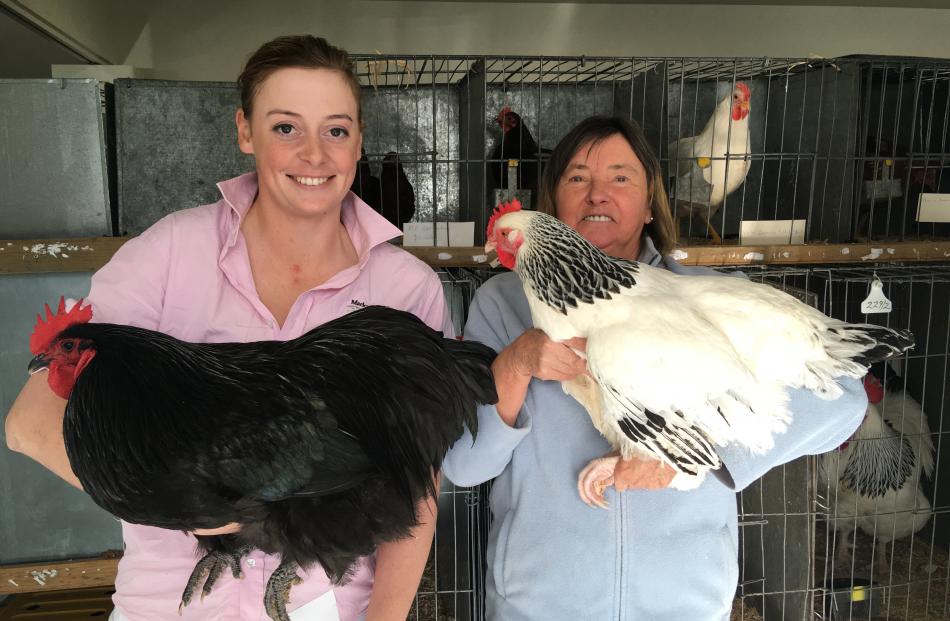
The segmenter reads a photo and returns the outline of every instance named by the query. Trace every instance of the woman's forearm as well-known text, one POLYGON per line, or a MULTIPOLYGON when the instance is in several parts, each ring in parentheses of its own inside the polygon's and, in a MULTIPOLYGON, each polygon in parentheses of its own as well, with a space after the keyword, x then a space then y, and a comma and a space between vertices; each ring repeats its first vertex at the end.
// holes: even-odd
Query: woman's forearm
POLYGON ((377 550, 376 569, 373 589, 365 621, 404 621, 409 614, 432 544, 435 529, 437 512, 437 501, 433 497, 420 503, 417 510, 419 523, 408 538, 380 545, 377 550))
POLYGON ((52 392, 48 385, 46 371, 34 374, 30 377, 19 394, 7 416, 5 423, 6 445, 12 450, 22 453, 33 459, 73 486, 81 489, 81 484, 71 469, 66 452, 62 432, 66 401, 52 392))
POLYGON ((498 400, 496 407, 498 414, 507 425, 514 427, 518 414, 523 406, 531 379, 531 375, 525 375, 517 371, 511 361, 511 349, 504 349, 496 358, 492 365, 492 370, 494 378, 498 400))

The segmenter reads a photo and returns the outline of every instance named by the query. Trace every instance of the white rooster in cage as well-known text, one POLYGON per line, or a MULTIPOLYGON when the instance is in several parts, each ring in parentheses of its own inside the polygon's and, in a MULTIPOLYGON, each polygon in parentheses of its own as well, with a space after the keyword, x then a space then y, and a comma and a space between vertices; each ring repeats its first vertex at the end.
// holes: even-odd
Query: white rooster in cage
MULTIPOLYGON (((496 249, 500 262, 520 275, 535 326, 557 342, 584 336, 589 378, 563 383, 564 389, 586 407, 594 425, 625 459, 635 455, 664 461, 678 473, 669 486, 691 490, 722 463, 714 447, 737 442, 759 453, 773 447, 773 434, 783 431, 788 421, 787 388, 804 387, 829 400, 843 394, 836 377, 862 378, 871 363, 893 357, 914 346, 911 333, 869 324, 850 324, 831 318, 771 286, 739 278, 677 275, 645 264, 609 257, 557 218, 539 212, 523 211, 515 201, 498 209, 489 222, 486 250, 496 249)), ((603 506, 603 490, 610 485, 618 457, 609 456, 594 460, 579 475, 578 490, 585 502, 603 506)))
POLYGON ((864 382, 870 402, 865 420, 849 440, 836 450, 822 455, 819 465, 819 493, 826 496, 830 517, 837 532, 837 562, 842 565, 850 562, 853 531, 857 528, 877 541, 876 557, 879 575, 888 576, 887 547, 891 542, 908 537, 921 530, 929 520, 931 505, 921 488, 921 479, 932 477, 934 466, 934 447, 926 416, 919 403, 906 393, 901 376, 889 374, 886 392, 878 379, 869 373, 864 382))
POLYGON ((727 196, 737 189, 744 181, 749 172, 751 147, 749 120, 751 105, 751 91, 747 84, 738 81, 730 94, 721 100, 700 134, 696 136, 681 138, 669 144, 670 170, 675 179, 674 187, 676 227, 677 235, 679 231, 679 217, 691 218, 697 216, 703 221, 712 239, 717 243, 721 242, 721 237, 710 221, 727 196))

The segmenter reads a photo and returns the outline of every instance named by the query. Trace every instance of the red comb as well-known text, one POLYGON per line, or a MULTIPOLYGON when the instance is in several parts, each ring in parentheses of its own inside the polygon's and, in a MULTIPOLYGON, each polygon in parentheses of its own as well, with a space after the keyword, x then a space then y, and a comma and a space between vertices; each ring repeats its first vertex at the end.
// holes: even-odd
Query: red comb
POLYGON ((882 383, 877 378, 870 374, 867 374, 864 378, 864 386, 868 399, 871 404, 876 404, 881 402, 884 397, 884 389, 882 383))
POLYGON ((736 88, 742 92, 744 99, 749 99, 751 92, 749 86, 743 82, 736 83, 736 88))
POLYGON ((41 315, 37 314, 37 323, 30 338, 30 350, 35 356, 46 349, 59 333, 70 326, 82 323, 86 323, 91 319, 93 314, 91 306, 82 308, 82 298, 67 312, 65 299, 61 296, 56 314, 54 314, 48 304, 44 305, 46 313, 46 320, 44 321, 41 315))
POLYGON ((510 213, 523 209, 520 202, 516 197, 509 202, 499 203, 494 210, 492 215, 489 220, 487 228, 487 239, 491 239, 495 223, 501 216, 510 213))

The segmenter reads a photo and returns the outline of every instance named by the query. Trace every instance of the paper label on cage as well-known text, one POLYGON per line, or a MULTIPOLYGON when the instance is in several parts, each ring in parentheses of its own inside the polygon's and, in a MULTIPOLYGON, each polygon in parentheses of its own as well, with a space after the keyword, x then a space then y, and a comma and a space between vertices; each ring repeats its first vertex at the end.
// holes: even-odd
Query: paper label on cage
POLYGON ((429 222, 409 222, 403 225, 404 235, 403 246, 443 246, 470 247, 474 245, 474 222, 439 222, 435 223, 429 222))
POLYGON ((796 219, 797 220, 753 221, 742 221, 740 228, 740 244, 745 245, 797 244, 804 244, 805 219, 796 219))
POLYGON ((950 194, 926 193, 920 193, 918 201, 918 207, 917 222, 950 222, 950 194))
POLYGON ((892 302, 883 294, 883 286, 880 280, 874 280, 871 284, 871 291, 867 298, 861 304, 861 310, 864 314, 887 313, 891 312, 892 308, 892 302))

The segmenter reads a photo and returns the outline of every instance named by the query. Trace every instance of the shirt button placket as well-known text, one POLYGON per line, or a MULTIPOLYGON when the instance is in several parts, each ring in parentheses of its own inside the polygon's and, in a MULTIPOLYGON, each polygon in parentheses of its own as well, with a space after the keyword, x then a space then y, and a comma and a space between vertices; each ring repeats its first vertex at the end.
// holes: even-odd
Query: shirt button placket
POLYGON ((239 595, 238 599, 240 608, 238 618, 242 621, 267 621, 266 615, 263 611, 265 558, 262 552, 255 550, 244 559, 242 570, 245 579, 238 581, 239 595))

